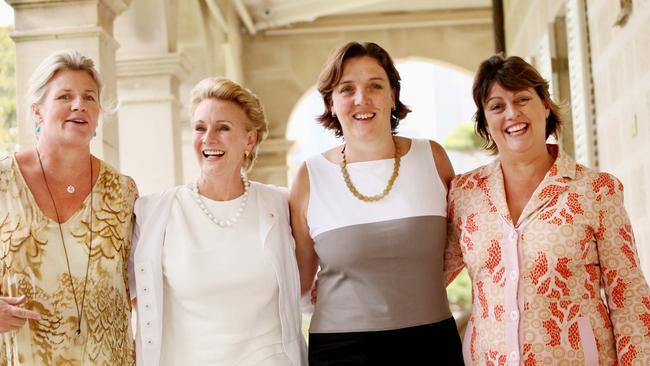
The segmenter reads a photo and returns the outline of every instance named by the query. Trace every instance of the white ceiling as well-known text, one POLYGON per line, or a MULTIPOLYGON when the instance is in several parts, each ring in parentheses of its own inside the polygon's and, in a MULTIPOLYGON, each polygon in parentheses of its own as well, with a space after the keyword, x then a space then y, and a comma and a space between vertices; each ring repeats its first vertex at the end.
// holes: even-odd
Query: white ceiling
POLYGON ((238 8, 239 14, 250 33, 254 33, 258 31, 284 27, 297 23, 310 22, 325 16, 386 13, 411 13, 429 11, 474 9, 491 8, 491 0, 232 0, 238 8))

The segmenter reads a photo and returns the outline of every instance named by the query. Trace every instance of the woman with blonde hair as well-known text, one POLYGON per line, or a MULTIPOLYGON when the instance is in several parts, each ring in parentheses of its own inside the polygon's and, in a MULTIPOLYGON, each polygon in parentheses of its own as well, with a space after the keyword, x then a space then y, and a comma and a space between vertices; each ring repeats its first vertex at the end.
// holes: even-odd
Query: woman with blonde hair
POLYGON ((138 365, 248 365, 271 366, 306 365, 306 348, 300 331, 301 319, 299 308, 300 286, 289 221, 287 194, 279 188, 249 181, 245 173, 252 167, 260 144, 267 134, 267 123, 259 99, 248 90, 226 78, 207 78, 196 84, 191 94, 193 145, 201 172, 195 182, 142 198, 137 201, 135 210, 137 219, 134 241, 132 294, 137 298, 138 322, 137 345, 138 365))
POLYGON ((75 51, 70 50, 53 53, 36 68, 29 82, 29 103, 36 130, 36 146, 9 156, 0 157, 0 300, 0 363, 8 365, 49 365, 72 364, 95 365, 132 365, 134 361, 134 346, 130 323, 131 310, 126 272, 131 242, 133 204, 138 194, 133 179, 118 173, 114 168, 90 154, 90 143, 97 127, 101 111, 102 82, 92 60, 75 51))

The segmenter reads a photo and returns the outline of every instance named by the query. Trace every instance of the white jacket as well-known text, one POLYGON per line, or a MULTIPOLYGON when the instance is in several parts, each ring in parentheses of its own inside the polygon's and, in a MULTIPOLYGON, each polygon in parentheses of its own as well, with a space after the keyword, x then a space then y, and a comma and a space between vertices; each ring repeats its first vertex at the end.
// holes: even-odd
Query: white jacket
MULTIPOLYGON (((173 200, 180 187, 176 187, 166 191, 145 196, 138 199, 135 204, 136 223, 133 236, 133 244, 129 266, 129 279, 131 298, 137 298, 137 322, 136 349, 137 365, 156 366, 160 364, 162 335, 163 331, 163 296, 162 253, 165 231, 173 200)), ((290 230, 287 192, 277 187, 251 182, 251 193, 257 194, 260 228, 260 237, 264 244, 264 253, 270 257, 278 279, 279 289, 279 309, 282 331, 282 341, 284 350, 295 366, 307 365, 306 346, 301 331, 300 296, 300 285, 295 253, 295 244, 290 230)))

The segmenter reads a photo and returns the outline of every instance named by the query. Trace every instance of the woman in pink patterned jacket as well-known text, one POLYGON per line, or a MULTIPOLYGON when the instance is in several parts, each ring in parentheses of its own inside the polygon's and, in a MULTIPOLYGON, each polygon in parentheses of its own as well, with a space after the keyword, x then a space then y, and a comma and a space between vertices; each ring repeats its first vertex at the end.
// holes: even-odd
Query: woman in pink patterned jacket
POLYGON ((475 116, 477 132, 485 139, 487 148, 498 154, 498 158, 492 163, 453 179, 449 200, 449 241, 445 261, 448 283, 467 265, 473 284, 473 308, 463 344, 466 365, 650 365, 650 292, 640 267, 631 226, 623 204, 623 186, 613 175, 595 171, 577 163, 555 145, 545 143, 550 135, 558 135, 561 124, 558 106, 550 99, 548 84, 533 67, 518 57, 492 56, 481 64, 474 81, 473 96, 478 109, 475 116))

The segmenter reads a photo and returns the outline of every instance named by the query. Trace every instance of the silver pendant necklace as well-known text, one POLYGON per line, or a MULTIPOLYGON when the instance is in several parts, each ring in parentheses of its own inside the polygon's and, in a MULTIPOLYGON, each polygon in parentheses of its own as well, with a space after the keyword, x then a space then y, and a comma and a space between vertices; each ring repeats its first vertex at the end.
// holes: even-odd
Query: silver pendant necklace
MULTIPOLYGON (((81 325, 83 314, 90 263, 91 258, 92 246, 93 195, 92 182, 93 182, 92 159, 92 155, 90 158, 90 200, 89 226, 88 258, 83 285, 83 289, 80 306, 77 298, 76 291, 70 267, 70 263, 65 242, 60 218, 57 207, 48 183, 46 177, 40 153, 37 148, 36 150, 38 159, 44 181, 49 195, 54 208, 62 244, 66 260, 67 270, 69 276, 70 284, 73 294, 77 316, 77 330, 73 342, 77 345, 83 345, 85 337, 81 333, 81 325)), ((74 193, 75 189, 73 185, 69 185, 67 189, 68 193, 74 193)))
POLYGON ((76 190, 75 187, 71 184, 67 186, 66 191, 71 194, 75 193, 76 190))

